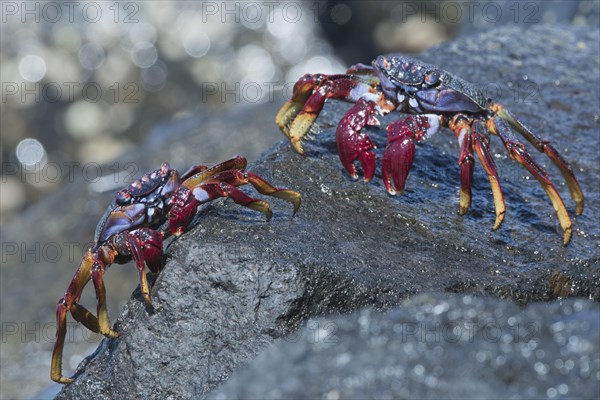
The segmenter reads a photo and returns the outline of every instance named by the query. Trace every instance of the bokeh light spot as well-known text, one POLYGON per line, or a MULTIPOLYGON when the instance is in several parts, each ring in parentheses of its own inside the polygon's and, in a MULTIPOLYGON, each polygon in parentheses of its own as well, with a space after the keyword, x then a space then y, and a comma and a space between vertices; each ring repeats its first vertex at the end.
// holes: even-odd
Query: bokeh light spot
POLYGON ((16 156, 20 163, 25 167, 32 167, 40 163, 45 161, 46 156, 46 152, 43 146, 37 139, 31 138, 27 138, 18 143, 16 150, 16 156))
POLYGON ((152 43, 148 42, 141 42, 136 44, 132 50, 131 56, 134 64, 141 68, 147 68, 153 65, 156 61, 158 57, 158 53, 156 47, 152 43))
POLYGON ((80 48, 78 55, 80 64, 85 68, 89 70, 95 70, 101 66, 104 61, 105 57, 104 51, 102 47, 96 44, 88 43, 80 48))
POLYGON ((348 23, 352 17, 352 11, 350 7, 346 4, 342 3, 336 3, 332 8, 330 12, 331 18, 333 22, 339 25, 344 25, 348 23))
POLYGON ((211 44, 210 39, 206 33, 199 31, 193 31, 186 34, 183 40, 183 46, 187 54, 193 57, 197 58, 202 57, 207 54, 210 48, 211 44))
POLYGON ((19 72, 22 77, 26 80, 32 82, 37 82, 41 80, 46 74, 47 69, 45 60, 39 56, 35 55, 25 55, 19 63, 19 72))

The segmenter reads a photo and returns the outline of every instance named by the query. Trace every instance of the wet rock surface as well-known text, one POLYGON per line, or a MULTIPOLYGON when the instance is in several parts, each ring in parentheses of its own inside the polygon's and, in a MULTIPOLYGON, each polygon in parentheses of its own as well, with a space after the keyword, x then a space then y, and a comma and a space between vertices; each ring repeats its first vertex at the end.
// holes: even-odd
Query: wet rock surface
MULTIPOLYGON (((273 129, 273 120, 278 104, 265 103, 253 108, 242 104, 223 111, 216 111, 204 108, 178 115, 147 132, 147 140, 117 160, 106 165, 93 166, 86 171, 75 167, 70 175, 63 167, 64 187, 60 192, 49 195, 45 200, 34 205, 12 223, 1 226, 0 294, 0 316, 4 334, 0 356, 0 398, 51 398, 63 387, 49 380, 49 364, 54 342, 56 301, 63 295, 87 247, 91 245, 97 224, 117 190, 127 185, 144 172, 156 169, 163 161, 169 161, 171 166, 182 171, 199 162, 210 165, 243 153, 250 161, 256 160, 264 150, 281 138, 280 133, 273 129)), ((131 296, 132 291, 139 282, 135 265, 113 265, 105 276, 108 307, 111 321, 115 320, 131 296)), ((96 349, 102 337, 84 329, 69 317, 64 362, 65 369, 72 373, 82 359, 96 349)), ((91 310, 95 310, 95 294, 91 283, 83 293, 82 302, 91 310)))
POLYGON ((507 398, 596 398, 600 390, 600 308, 597 303, 582 299, 529 304, 524 309, 509 301, 466 295, 427 294, 416 296, 385 314, 366 309, 349 315, 311 319, 302 330, 279 340, 244 368, 234 374, 226 384, 209 395, 208 399, 321 399, 325 398, 358 399, 370 398, 385 399, 427 399, 454 398, 458 399, 507 398))
MULTIPOLYGON (((491 233, 494 218, 492 197, 485 173, 476 166, 472 209, 463 217, 457 216, 458 190, 457 143, 448 129, 417 148, 417 156, 403 196, 387 196, 378 173, 372 184, 351 181, 341 168, 334 143, 335 125, 350 105, 331 101, 317 120, 315 141, 306 142, 307 158, 294 153, 287 142, 276 145, 248 169, 281 187, 293 188, 304 195, 299 215, 291 219, 291 206, 279 200, 269 199, 275 215, 269 224, 258 214, 228 201, 214 202, 201 211, 197 225, 169 247, 167 264, 152 288, 155 310, 146 310, 138 290, 125 308, 115 327, 125 335, 116 340, 104 340, 95 354, 81 364, 74 383, 64 388, 57 398, 195 398, 209 392, 252 359, 276 339, 295 331, 309 318, 325 314, 343 313, 367 307, 377 310, 396 308, 405 298, 423 292, 457 292, 508 298, 520 303, 574 296, 600 300, 598 163, 599 89, 589 79, 598 81, 598 30, 537 27, 528 30, 506 27, 479 36, 458 40, 427 52, 421 57, 483 86, 500 88, 495 98, 519 115, 535 131, 547 135, 572 163, 586 196, 586 211, 574 221, 573 242, 567 247, 561 246, 561 233, 553 210, 539 184, 526 178, 524 170, 506 157, 499 141, 492 141, 507 203, 507 216, 500 230, 491 233), (532 82, 536 101, 515 100, 514 90, 532 82)), ((584 302, 536 306, 522 312, 544 328, 539 348, 560 352, 561 343, 552 339, 552 324, 568 318, 568 311, 580 303, 579 326, 568 326, 587 343, 597 335, 597 308, 584 302)), ((384 316, 371 311, 338 320, 341 338, 368 341, 354 333, 362 320, 385 331, 410 313, 402 308, 384 316)), ((468 379, 470 383, 493 374, 501 343, 477 342, 484 349, 482 371, 474 367, 475 347, 465 349, 469 367, 461 376, 458 371, 443 371, 442 379, 468 379)), ((514 304, 479 299, 471 309, 506 327, 509 316, 520 312, 514 304), (503 312, 498 317, 491 311, 496 307, 503 312)), ((519 344, 509 344, 511 355, 505 359, 537 375, 536 358, 519 355, 519 344)), ((516 379, 515 393, 526 394, 518 376, 501 375, 480 388, 492 393, 516 379)), ((543 156, 534 154, 549 169, 571 213, 574 208, 559 174, 543 156)), ((277 356, 306 350, 310 343, 301 341, 280 352, 277 356)), ((382 149, 385 145, 385 131, 371 130, 370 135, 382 149)), ((458 297, 433 296, 441 304, 463 301, 458 297)), ((223 394, 245 396, 234 383, 223 394)), ((459 360, 462 347, 456 345, 447 351, 459 360)), ((430 390, 415 386, 410 392, 427 396, 430 390)), ((384 367, 375 358, 368 362, 369 348, 365 347, 365 362, 384 367)), ((414 303, 414 311, 432 301, 425 298, 414 303)), ((381 119, 385 124, 402 116, 394 115, 381 119)), ((416 368, 418 361, 412 360, 402 368, 416 368)), ((306 374, 307 379, 320 374, 314 371, 306 374)), ((438 318, 451 318, 448 310, 438 318)), ((551 386, 531 386, 538 391, 551 386)))

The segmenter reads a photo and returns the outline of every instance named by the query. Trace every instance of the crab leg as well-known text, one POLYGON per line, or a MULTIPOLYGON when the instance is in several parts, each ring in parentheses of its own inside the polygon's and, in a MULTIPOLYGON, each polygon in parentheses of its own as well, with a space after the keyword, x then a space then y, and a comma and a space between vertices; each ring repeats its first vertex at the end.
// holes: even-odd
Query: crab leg
POLYGON ((279 198, 289 202, 293 204, 293 212, 292 216, 296 214, 301 204, 301 196, 298 192, 287 189, 283 189, 277 188, 273 186, 268 182, 259 176, 250 172, 246 172, 246 174, 248 181, 252 186, 256 188, 258 192, 262 194, 279 198))
MULTIPOLYGON (((187 188, 191 190, 199 185, 204 182, 211 177, 221 172, 234 169, 245 169, 247 164, 247 160, 243 157, 237 156, 231 159, 215 165, 209 168, 204 169, 194 175, 190 176, 182 182, 182 186, 187 188)), ((184 176, 188 175, 187 172, 184 176)))
POLYGON ((62 356, 67 327, 66 324, 66 318, 67 312, 71 312, 73 317, 94 332, 98 332, 98 326, 97 319, 88 311, 84 307, 76 305, 84 288, 91 278, 91 269, 94 259, 90 249, 88 249, 81 262, 64 296, 58 301, 56 311, 57 325, 56 340, 53 351, 51 366, 51 380, 61 383, 71 383, 73 379, 62 376, 62 356))
POLYGON ((459 163, 461 168, 460 177, 461 186, 460 195, 459 215, 465 215, 470 206, 472 197, 471 190, 474 162, 474 158, 472 152, 472 135, 471 122, 465 115, 457 114, 450 123, 449 127, 454 131, 459 143, 460 148, 459 163))
POLYGON ((61 383, 69 383, 73 382, 73 378, 67 378, 62 375, 62 357, 65 337, 67 328, 66 323, 66 315, 68 308, 64 302, 64 298, 62 298, 57 305, 56 315, 57 323, 57 329, 55 345, 54 346, 51 364, 51 380, 61 383))
POLYGON ((285 135, 289 137, 292 145, 299 154, 304 154, 301 141, 306 134, 321 111, 327 98, 335 98, 353 102, 358 101, 365 93, 376 93, 377 79, 366 80, 356 76, 346 75, 306 75, 294 85, 294 95, 282 108, 276 116, 276 122, 285 135), (289 130, 286 126, 291 122, 289 130))
POLYGON ((300 206, 301 200, 301 195, 297 192, 287 189, 282 189, 274 187, 268 182, 256 174, 237 169, 239 170, 228 170, 215 175, 209 179, 206 183, 225 183, 234 186, 239 186, 249 184, 256 188, 258 192, 262 194, 279 198, 292 203, 294 207, 293 214, 295 215, 300 206))
POLYGON ((184 181, 196 174, 203 172, 209 168, 208 166, 200 164, 196 164, 198 165, 194 165, 187 170, 186 172, 181 175, 181 181, 184 181))
MULTIPOLYGON (((97 315, 99 328, 99 332, 105 336, 111 338, 117 338, 120 334, 111 329, 109 321, 107 307, 106 303, 105 288, 103 280, 103 275, 106 268, 105 258, 98 254, 95 258, 91 269, 92 273, 92 279, 95 288, 97 301, 97 315)), ((101 247, 99 253, 106 251, 111 257, 111 263, 114 256, 113 251, 105 248, 101 247)))
POLYGON ((170 225, 171 233, 177 236, 181 234, 193 217, 197 208, 200 204, 205 203, 220 197, 231 197, 238 203, 264 213, 270 219, 272 212, 269 205, 264 201, 251 198, 234 187, 250 183, 261 193, 283 199, 290 202, 294 205, 294 215, 300 206, 300 194, 291 190, 275 188, 257 175, 243 171, 247 164, 246 159, 239 156, 204 170, 186 179, 170 200, 173 206, 170 212, 170 225), (230 185, 233 189, 223 186, 230 185))
POLYGON ((270 206, 266 201, 250 197, 233 185, 225 182, 215 183, 204 183, 194 190, 194 196, 202 203, 208 202, 220 197, 230 197, 238 204, 263 213, 268 221, 272 218, 272 211, 270 206), (204 200, 200 200, 201 197, 204 200))
POLYGON ((247 160, 243 157, 238 156, 213 166, 191 176, 184 181, 179 188, 170 199, 169 203, 172 207, 169 214, 170 230, 173 235, 178 236, 182 233, 194 216, 198 206, 202 203, 209 201, 220 196, 211 197, 201 189, 199 189, 202 183, 206 181, 213 176, 222 172, 233 169, 244 169, 247 164, 247 160))
POLYGON ((294 119, 304 106, 306 102, 313 93, 315 89, 321 85, 323 81, 327 79, 327 76, 323 74, 306 74, 296 82, 293 88, 293 93, 291 99, 287 101, 277 114, 275 120, 276 123, 285 136, 290 137, 288 124, 294 120, 294 119))
POLYGON ((358 63, 353 65, 347 69, 346 74, 351 75, 358 74, 363 75, 370 76, 374 75, 374 68, 370 65, 365 64, 361 63, 358 63))
POLYGON ((576 208, 575 215, 580 215, 584 207, 584 199, 582 191, 569 164, 548 141, 542 139, 537 136, 528 128, 500 105, 496 104, 492 106, 492 110, 496 112, 499 117, 508 122, 510 126, 514 129, 532 144, 538 151, 547 155, 559 169, 564 178, 572 198, 576 204, 576 208))
POLYGON ((133 235, 127 232, 126 237, 127 243, 133 259, 135 262, 139 272, 141 293, 147 305, 151 306, 150 292, 146 274, 145 269, 143 252, 138 239, 133 235))
POLYGON ((522 143, 514 139, 509 129, 505 124, 503 119, 496 120, 495 118, 490 118, 487 123, 488 130, 501 138, 511 157, 522 165, 538 180, 548 196, 555 210, 561 226, 563 230, 563 244, 567 245, 571 239, 572 233, 572 224, 569 215, 561 198, 546 172, 534 160, 527 151, 522 143))
POLYGON ((272 212, 270 205, 266 202, 262 200, 252 198, 231 184, 214 180, 213 182, 203 183, 191 189, 182 186, 178 191, 171 199, 172 207, 169 218, 171 231, 173 235, 178 236, 182 233, 194 216, 198 206, 221 197, 231 197, 237 203, 265 214, 267 220, 271 220, 272 212))
POLYGON ((490 153, 488 144, 490 139, 481 132, 485 132, 479 121, 476 121, 473 126, 473 132, 471 137, 472 141, 472 145, 482 165, 488 176, 492 191, 496 214, 496 219, 494 225, 493 230, 497 230, 503 222, 505 214, 505 205, 503 195, 498 176, 496 165, 490 153))

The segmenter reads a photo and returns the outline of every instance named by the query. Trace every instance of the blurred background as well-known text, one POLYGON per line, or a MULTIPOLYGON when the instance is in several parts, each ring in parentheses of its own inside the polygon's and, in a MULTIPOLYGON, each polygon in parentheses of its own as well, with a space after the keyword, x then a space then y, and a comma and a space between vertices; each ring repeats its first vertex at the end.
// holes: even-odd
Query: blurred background
MULTIPOLYGON (((289 96, 294 82, 306 72, 338 73, 357 61, 366 63, 382 52, 418 53, 440 43, 502 24, 572 24, 599 27, 600 1, 414 1, 280 1, 276 2, 152 1, 28 2, 2 1, 1 6, 0 45, 2 96, 0 116, 0 228, 2 247, 0 273, 2 337, 1 344, 0 398, 50 398, 60 387, 49 382, 49 365, 54 336, 54 305, 67 285, 103 211, 114 191, 166 160, 181 170, 196 162, 215 163, 241 153, 251 161, 282 137, 272 121, 277 110, 289 96)), ((111 321, 138 283, 135 268, 113 268, 106 274, 111 321)), ((92 352, 100 338, 70 324, 66 347, 65 374, 71 374, 81 359, 92 352)), ((88 306, 95 300, 92 292, 86 299, 88 306)))

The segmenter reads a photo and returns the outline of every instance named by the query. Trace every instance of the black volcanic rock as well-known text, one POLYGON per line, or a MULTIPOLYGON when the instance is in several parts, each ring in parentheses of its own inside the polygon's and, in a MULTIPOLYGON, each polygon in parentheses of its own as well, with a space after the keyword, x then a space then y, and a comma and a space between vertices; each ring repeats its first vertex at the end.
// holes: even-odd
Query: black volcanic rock
POLYGON ((580 299, 531 304, 522 309, 510 301, 466 295, 429 294, 416 296, 387 313, 364 310, 349 315, 311 319, 302 330, 279 340, 207 398, 214 400, 233 399, 442 399, 480 399, 597 398, 600 392, 600 306, 592 301, 580 299))
MULTIPOLYGON (((474 180, 472 209, 463 218, 457 215, 459 178, 456 138, 447 129, 417 148, 416 160, 403 196, 387 196, 378 173, 372 184, 351 181, 341 168, 334 143, 335 126, 349 105, 331 100, 315 125, 316 140, 306 143, 307 158, 294 153, 285 142, 268 151, 249 169, 279 186, 299 190, 304 196, 299 214, 291 219, 291 206, 273 198, 274 218, 267 224, 260 215, 226 200, 214 202, 201 211, 197 224, 169 247, 167 264, 151 289, 156 310, 146 310, 138 291, 126 306, 115 327, 125 335, 115 340, 104 340, 95 354, 81 364, 74 382, 57 395, 59 399, 76 398, 114 399, 119 398, 196 398, 212 390, 278 338, 294 332, 307 319, 318 315, 350 312, 367 306, 377 310, 396 308, 406 298, 421 292, 455 292, 508 298, 520 303, 574 296, 600 300, 600 272, 598 212, 600 208, 598 112, 600 108, 598 29, 538 26, 525 30, 506 26, 481 35, 459 39, 428 51, 421 57, 479 85, 514 112, 535 131, 548 137, 572 164, 586 196, 586 211, 574 221, 573 242, 565 248, 556 216, 543 190, 520 166, 508 159, 498 140, 492 140, 507 205, 507 215, 501 230, 490 232, 494 220, 493 201, 485 173, 477 165, 474 180)), ((533 154, 551 173, 571 213, 574 208, 560 174, 543 155, 533 154)), ((369 130, 381 150, 385 145, 385 131, 369 130)), ((539 324, 553 324, 550 314, 539 313, 539 324)), ((394 317, 372 317, 376 324, 391 324, 394 317)), ((348 338, 360 315, 347 319, 348 338)), ((490 372, 471 370, 470 383, 490 372)), ((530 363, 526 368, 535 368, 535 359, 514 358, 515 362, 530 363)), ((385 124, 401 117, 397 114, 381 119, 385 124)), ((516 312, 516 306, 502 305, 507 313, 516 312)), ((594 337, 577 331, 586 341, 594 337)), ((556 344, 548 343, 543 348, 556 349, 556 344)), ((560 302, 549 307, 561 311, 560 302)), ((496 381, 521 379, 507 376, 496 381)), ((492 302, 481 302, 485 310, 492 302)), ((305 350, 299 345, 289 351, 305 350)))

